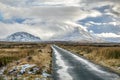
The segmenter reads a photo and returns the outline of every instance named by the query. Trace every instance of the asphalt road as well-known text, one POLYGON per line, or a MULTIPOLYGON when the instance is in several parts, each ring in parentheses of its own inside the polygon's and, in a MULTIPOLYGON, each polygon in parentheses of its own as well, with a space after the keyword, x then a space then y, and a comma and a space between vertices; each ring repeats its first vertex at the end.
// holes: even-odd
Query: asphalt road
POLYGON ((54 80, 120 80, 120 76, 116 74, 111 72, 105 68, 102 67, 91 62, 87 60, 82 57, 76 55, 72 53, 57 46, 53 45, 52 47, 53 51, 53 73, 54 77, 53 75, 54 80))

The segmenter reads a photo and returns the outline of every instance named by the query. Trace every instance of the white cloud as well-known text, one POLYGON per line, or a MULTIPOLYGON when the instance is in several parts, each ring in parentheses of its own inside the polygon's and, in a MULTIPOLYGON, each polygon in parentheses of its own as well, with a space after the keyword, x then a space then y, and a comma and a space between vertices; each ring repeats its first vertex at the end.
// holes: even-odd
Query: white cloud
POLYGON ((47 5, 52 6, 59 6, 57 5, 61 6, 59 5, 64 6, 74 6, 81 5, 79 4, 80 0, 68 0, 70 1, 66 0, 0 0, 0 2, 4 3, 5 4, 13 6, 17 6, 21 7, 22 6, 26 7, 29 6, 47 6, 45 5, 49 6, 47 5), (18 3, 19 3, 19 4, 18 5, 18 3))
POLYGON ((2 3, 0 3, 0 9, 3 14, 3 17, 6 19, 10 19, 12 17, 23 17, 25 14, 25 16, 28 15, 27 10, 27 8, 24 8, 14 7, 7 5, 6 5, 2 3))
POLYGON ((14 24, 6 23, 2 23, 1 21, 0 25, 3 27, 0 27, 0 38, 4 38, 13 33, 18 32, 24 31, 30 33, 39 37, 43 40, 48 40, 55 36, 61 36, 65 34, 70 32, 70 31, 74 30, 74 28, 78 27, 82 28, 80 29, 83 30, 82 26, 78 25, 74 23, 55 23, 47 22, 46 24, 42 24, 41 22, 41 24, 37 24, 33 25, 26 24, 12 23, 14 24))
POLYGON ((101 33, 99 34, 95 34, 99 37, 106 38, 115 38, 120 37, 120 35, 118 35, 114 33, 101 33))
POLYGON ((120 26, 120 22, 118 21, 109 22, 105 23, 104 21, 104 23, 100 22, 102 23, 98 22, 90 21, 84 24, 89 27, 89 26, 96 25, 100 26, 105 25, 111 25, 116 26, 120 26))
POLYGON ((37 35, 37 33, 39 30, 34 27, 26 25, 16 23, 12 24, 6 23, 8 24, 0 22, 1 27, 0 28, 0 38, 4 38, 9 35, 15 32, 24 31, 32 33, 36 32, 37 35), (35 30, 36 30, 36 31, 35 32, 35 30), (38 30, 38 31, 37 32, 37 30, 38 30))
POLYGON ((11 24, 7 23, 9 24, 1 23, 0 24, 2 27, 0 27, 0 38, 4 38, 11 34, 15 33, 16 32, 21 32, 22 31, 27 32, 39 37, 44 40, 48 39, 54 35, 55 33, 53 29, 53 31, 48 29, 47 27, 46 30, 41 29, 44 27, 39 28, 41 27, 37 26, 33 26, 24 24, 13 23, 15 24, 11 24))
POLYGON ((68 6, 70 7, 65 6, 67 7, 57 6, 58 7, 52 6, 33 6, 28 8, 24 7, 15 7, 7 5, 0 3, 1 7, 0 6, 1 12, 3 12, 5 20, 6 19, 10 19, 12 17, 28 18, 35 18, 44 19, 48 20, 48 19, 56 21, 57 19, 57 21, 60 20, 58 21, 70 20, 75 21, 81 19, 83 19, 89 17, 95 17, 103 15, 98 11, 96 10, 82 10, 78 7, 68 6))
POLYGON ((1 12, 4 14, 4 18, 7 19, 11 18, 12 17, 28 18, 33 18, 48 19, 59 20, 64 19, 62 20, 67 19, 67 20, 69 19, 73 20, 77 18, 79 15, 81 11, 80 11, 78 7, 51 7, 53 6, 49 7, 50 6, 42 7, 39 6, 26 8, 18 7, 14 7, 10 6, 0 3, 1 6, 0 7, 1 12))
MULTIPOLYGON (((26 19, 25 20, 25 21, 21 23, 14 22, 13 24, 7 23, 0 23, 0 36, 1 38, 10 34, 14 32, 21 31, 26 31, 38 36, 42 38, 43 39, 48 39, 54 36, 61 35, 62 35, 70 31, 71 29, 72 31, 74 27, 79 27, 85 31, 88 31, 87 28, 87 27, 85 26, 97 25, 101 26, 103 25, 107 25, 120 26, 119 15, 120 17, 120 8, 119 3, 120 1, 118 0, 112 1, 114 0, 0 0, 0 12, 3 13, 4 21, 9 19, 11 22, 13 17, 26 19), (92 21, 88 23, 84 26, 80 24, 76 24, 77 19, 78 20, 82 20, 89 17, 94 18, 92 17, 104 16, 102 15, 107 15, 112 16, 110 17, 117 20, 105 23, 97 23, 92 21), (104 6, 109 6, 109 10, 108 8, 104 13, 96 9, 96 8, 100 8, 104 6), (2 35, 5 34, 4 36, 2 35)), ((105 33, 97 34, 97 36, 110 37, 111 34, 114 37, 118 37, 117 32, 118 34, 119 29, 114 27, 114 32, 116 28, 116 33, 112 33, 112 31, 107 31, 110 33, 105 33)), ((113 26, 112 28, 108 30, 112 30, 113 26)), ((95 31, 92 30, 90 31, 93 31, 92 33, 95 31)), ((103 26, 102 28, 99 29, 103 29, 103 26)))

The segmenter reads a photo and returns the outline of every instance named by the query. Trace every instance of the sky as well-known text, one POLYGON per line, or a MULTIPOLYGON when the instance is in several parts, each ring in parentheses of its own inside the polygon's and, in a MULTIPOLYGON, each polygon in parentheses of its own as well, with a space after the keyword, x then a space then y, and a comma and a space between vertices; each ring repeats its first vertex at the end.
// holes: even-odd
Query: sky
POLYGON ((39 37, 43 40, 48 40, 52 38, 53 37, 61 36, 70 32, 70 31, 74 30, 75 27, 79 27, 85 31, 97 37, 99 37, 105 39, 111 39, 115 38, 120 39, 120 0, 0 0, 0 38, 4 38, 13 33, 17 32, 21 32, 21 31, 30 33, 39 37))

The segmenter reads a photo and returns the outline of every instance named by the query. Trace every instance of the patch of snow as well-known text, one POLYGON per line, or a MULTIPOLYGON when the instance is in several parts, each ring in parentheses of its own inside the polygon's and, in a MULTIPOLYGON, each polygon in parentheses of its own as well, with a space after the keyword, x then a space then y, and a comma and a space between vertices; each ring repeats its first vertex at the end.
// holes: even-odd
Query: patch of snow
POLYGON ((50 77, 51 75, 45 72, 44 72, 41 74, 45 77, 50 77))
POLYGON ((20 73, 22 74, 25 73, 26 69, 30 68, 35 66, 35 64, 29 65, 31 64, 27 64, 19 66, 21 67, 20 73))
POLYGON ((118 67, 118 70, 120 70, 120 67, 118 67))
POLYGON ((8 36, 5 40, 7 41, 11 41, 24 42, 30 42, 41 41, 41 39, 40 38, 26 32, 18 32, 14 33, 8 36))
POLYGON ((35 80, 42 80, 39 78, 35 78, 35 80))
POLYGON ((52 47, 55 55, 56 55, 56 59, 58 59, 56 61, 57 65, 58 65, 62 68, 58 69, 57 74, 58 72, 59 76, 60 80, 73 80, 73 79, 70 74, 69 74, 67 70, 68 70, 69 66, 66 65, 64 61, 63 61, 59 52, 57 52, 57 50, 52 47))
MULTIPOLYGON (((23 64, 25 65, 14 66, 9 72, 9 74, 14 74, 18 73, 23 74, 27 71, 25 70, 28 69, 37 65, 33 64, 23 64)), ((28 71, 27 70, 28 74, 32 74, 33 72, 28 71)))
POLYGON ((4 67, 3 66, 0 70, 0 75, 4 75, 3 74, 6 68, 4 67))
POLYGON ((61 36, 55 36, 51 39, 53 40, 56 41, 73 41, 78 42, 76 41, 81 42, 103 42, 103 40, 94 35, 90 34, 89 32, 84 30, 79 27, 74 27, 74 29, 70 31, 69 31, 61 36))

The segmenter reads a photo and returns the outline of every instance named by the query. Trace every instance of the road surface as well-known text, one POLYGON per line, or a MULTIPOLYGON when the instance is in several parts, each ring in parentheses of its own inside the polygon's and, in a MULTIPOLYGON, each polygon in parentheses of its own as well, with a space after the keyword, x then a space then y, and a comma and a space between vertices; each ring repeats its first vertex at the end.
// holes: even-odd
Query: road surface
POLYGON ((120 80, 120 76, 105 69, 101 67, 100 66, 93 63, 83 58, 72 53, 57 46, 53 45, 52 47, 53 51, 53 74, 54 80, 120 80))

